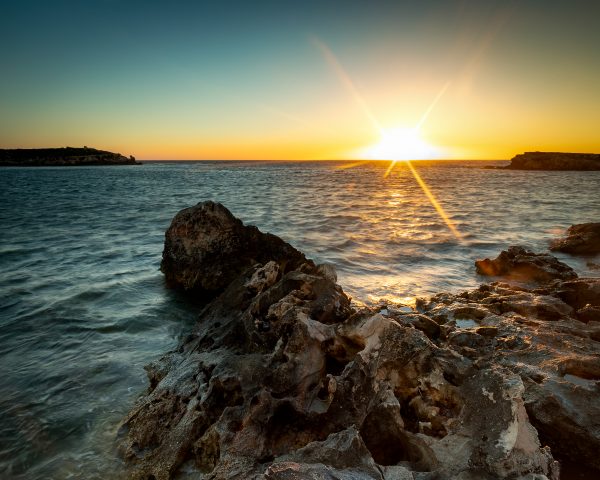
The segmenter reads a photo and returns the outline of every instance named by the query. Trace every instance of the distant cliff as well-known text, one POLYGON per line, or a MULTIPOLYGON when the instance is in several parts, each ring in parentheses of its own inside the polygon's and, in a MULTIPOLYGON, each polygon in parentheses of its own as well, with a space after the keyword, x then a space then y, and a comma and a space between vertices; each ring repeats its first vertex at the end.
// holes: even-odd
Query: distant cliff
POLYGON ((510 165, 503 168, 518 170, 600 170, 600 154, 576 153, 544 152, 528 152, 512 157, 510 165))
POLYGON ((134 165, 139 164, 133 156, 127 157, 120 154, 86 147, 81 148, 65 147, 63 148, 27 149, 0 149, 0 166, 81 166, 104 165, 134 165))

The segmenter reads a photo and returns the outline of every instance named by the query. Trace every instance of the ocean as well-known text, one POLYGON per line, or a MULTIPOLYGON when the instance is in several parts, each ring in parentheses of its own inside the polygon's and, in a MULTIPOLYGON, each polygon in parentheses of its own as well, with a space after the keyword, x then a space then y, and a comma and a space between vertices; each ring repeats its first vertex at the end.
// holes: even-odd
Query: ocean
MULTIPOLYGON (((147 385, 143 366, 176 345, 177 339, 190 329, 200 308, 165 286, 159 268, 165 231, 177 211, 206 199, 221 202, 246 223, 278 235, 316 261, 336 264, 340 285, 359 304, 387 301, 411 304, 415 297, 475 287, 486 279, 476 276, 473 260, 496 255, 510 245, 519 244, 541 251, 570 224, 600 220, 600 172, 532 172, 483 169, 503 162, 439 162, 415 163, 415 168, 459 234, 451 230, 406 166, 400 165, 385 179, 386 164, 368 163, 345 169, 349 162, 154 162, 140 166, 86 167, 0 168, 0 477, 8 479, 114 478, 122 467, 113 445, 120 422, 147 385)), ((556 255, 583 275, 600 275, 587 264, 590 259, 556 255)))

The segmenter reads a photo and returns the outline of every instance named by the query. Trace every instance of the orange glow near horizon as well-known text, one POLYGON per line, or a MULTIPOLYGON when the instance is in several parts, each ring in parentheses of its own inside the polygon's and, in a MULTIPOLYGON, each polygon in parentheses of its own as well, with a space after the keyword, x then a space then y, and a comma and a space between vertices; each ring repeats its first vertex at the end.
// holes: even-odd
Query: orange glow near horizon
MULTIPOLYGON (((388 128, 383 128, 371 110, 350 76, 330 48, 318 38, 313 37, 312 42, 319 49, 327 63, 335 73, 339 80, 366 118, 374 131, 379 135, 379 140, 376 144, 360 149, 358 156, 359 160, 390 160, 393 161, 385 175, 387 178, 396 160, 427 160, 440 158, 443 150, 426 142, 422 137, 421 130, 427 119, 450 85, 450 82, 446 82, 421 116, 415 127, 411 128, 402 127, 388 128)), ((349 165, 342 168, 350 168, 349 165)))
POLYGON ((338 170, 344 170, 360 166, 361 165, 368 163, 368 161, 366 160, 360 160, 362 161, 358 161, 340 165, 335 167, 338 170))

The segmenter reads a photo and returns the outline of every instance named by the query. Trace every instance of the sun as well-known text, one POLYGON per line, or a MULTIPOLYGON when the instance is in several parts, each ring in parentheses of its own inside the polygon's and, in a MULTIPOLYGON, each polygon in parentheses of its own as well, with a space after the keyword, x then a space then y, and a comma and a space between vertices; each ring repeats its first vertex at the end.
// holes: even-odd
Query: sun
POLYGON ((422 137, 418 128, 395 127, 397 128, 380 129, 380 139, 378 143, 366 149, 366 157, 376 160, 390 160, 394 161, 403 160, 417 160, 438 158, 440 153, 439 149, 427 143, 422 137))

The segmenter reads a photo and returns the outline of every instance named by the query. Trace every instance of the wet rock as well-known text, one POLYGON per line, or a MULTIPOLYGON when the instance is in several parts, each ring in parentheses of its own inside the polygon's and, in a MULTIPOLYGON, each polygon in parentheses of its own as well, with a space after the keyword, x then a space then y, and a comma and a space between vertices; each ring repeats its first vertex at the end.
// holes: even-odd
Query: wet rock
POLYGON ((551 255, 547 254, 537 254, 518 246, 512 246, 506 251, 502 251, 496 259, 492 260, 488 259, 478 260, 475 262, 477 273, 481 275, 490 276, 498 276, 505 277, 511 280, 523 282, 532 282, 545 283, 556 279, 565 280, 576 278, 577 276, 574 270, 551 255))
POLYGON ((587 223, 583 224, 573 225, 567 229, 565 238, 558 239, 552 242, 550 248, 551 250, 574 254, 589 255, 600 253, 600 223, 587 223))
POLYGON ((169 284, 190 291, 213 295, 221 291, 230 283, 247 269, 258 263, 276 262, 283 273, 297 268, 306 261, 304 255, 274 235, 262 233, 255 226, 246 226, 219 203, 207 201, 181 211, 175 216, 165 235, 165 244, 162 257, 161 270, 169 284))

